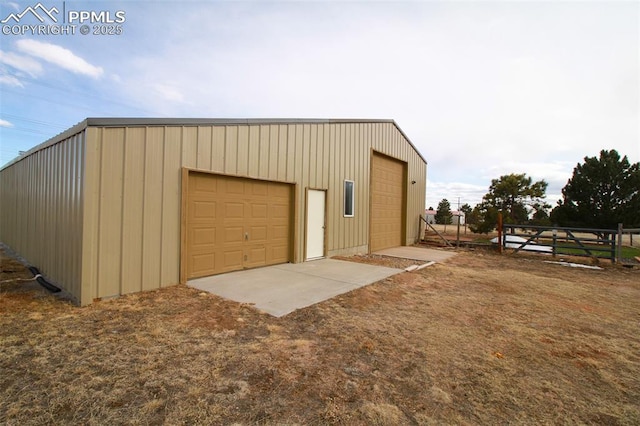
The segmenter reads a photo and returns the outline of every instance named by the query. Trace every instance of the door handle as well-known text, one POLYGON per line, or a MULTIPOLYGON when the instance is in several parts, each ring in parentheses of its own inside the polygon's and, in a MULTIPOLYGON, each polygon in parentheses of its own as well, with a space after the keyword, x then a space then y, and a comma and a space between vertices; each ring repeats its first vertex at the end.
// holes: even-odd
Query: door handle
POLYGON ((245 241, 248 241, 249 240, 249 236, 247 232, 245 232, 245 241))

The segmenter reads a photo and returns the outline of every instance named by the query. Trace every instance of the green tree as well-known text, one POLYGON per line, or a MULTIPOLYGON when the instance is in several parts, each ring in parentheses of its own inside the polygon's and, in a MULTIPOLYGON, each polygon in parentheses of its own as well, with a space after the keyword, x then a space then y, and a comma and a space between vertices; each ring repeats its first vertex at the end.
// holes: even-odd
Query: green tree
POLYGON ((489 188, 489 192, 483 197, 483 201, 476 206, 472 215, 477 221, 471 228, 473 232, 487 233, 495 228, 497 224, 498 213, 503 212, 503 223, 520 224, 528 223, 531 212, 535 211, 539 217, 550 207, 544 200, 546 196, 547 182, 543 180, 535 182, 524 174, 510 174, 502 176, 498 179, 493 179, 489 188))
POLYGON ((468 224, 472 232, 477 233, 488 233, 496 227, 498 216, 498 209, 483 202, 475 206, 469 218, 468 224))
POLYGON ((599 158, 593 157, 584 157, 584 164, 577 163, 572 176, 562 190, 563 198, 551 213, 551 221, 563 226, 577 226, 615 229, 618 223, 622 223, 629 227, 640 225, 640 163, 631 164, 626 156, 620 158, 618 151, 613 150, 600 150, 599 158))
POLYGON ((467 224, 469 223, 469 219, 473 210, 471 206, 467 203, 465 203, 460 207, 460 211, 464 213, 464 223, 467 224))
POLYGON ((437 224, 452 224, 452 216, 450 202, 446 199, 442 199, 439 203, 435 216, 435 220, 437 224))
POLYGON ((534 211, 531 220, 528 222, 532 225, 542 226, 546 226, 551 225, 551 222, 548 210, 551 206, 547 204, 534 204, 532 207, 534 211))
POLYGON ((460 207, 460 210, 466 215, 471 214, 472 210, 472 208, 467 202, 460 207))

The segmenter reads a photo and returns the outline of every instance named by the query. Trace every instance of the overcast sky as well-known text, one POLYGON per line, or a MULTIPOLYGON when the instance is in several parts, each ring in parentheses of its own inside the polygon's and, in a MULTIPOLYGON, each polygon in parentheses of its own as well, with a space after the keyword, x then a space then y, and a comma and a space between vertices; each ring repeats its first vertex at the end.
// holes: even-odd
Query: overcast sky
MULTIPOLYGON (((434 207, 445 197, 457 208, 457 202, 478 204, 493 178, 510 173, 522 173, 549 182, 548 199, 553 206, 576 164, 586 156, 597 156, 601 149, 615 149, 634 162, 640 161, 640 43, 640 2, 564 2, 451 2, 447 1, 325 2, 65 1, 40 1, 61 24, 70 11, 109 12, 112 21, 121 10, 121 35, 100 35, 80 33, 78 24, 73 35, 11 34, 19 25, 40 23, 31 13, 11 20, 39 1, 19 2, 0 1, 0 20, 6 20, 0 40, 0 165, 87 117, 344 118, 394 118, 428 162, 427 207, 434 207)), ((54 23, 40 12, 47 25, 54 23)))

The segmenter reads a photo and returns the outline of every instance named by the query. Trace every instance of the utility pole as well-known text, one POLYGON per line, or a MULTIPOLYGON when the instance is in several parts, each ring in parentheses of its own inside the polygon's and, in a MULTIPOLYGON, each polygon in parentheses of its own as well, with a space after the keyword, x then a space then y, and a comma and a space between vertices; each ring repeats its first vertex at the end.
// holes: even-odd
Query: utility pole
POLYGON ((459 248, 460 244, 460 218, 461 220, 460 211, 460 197, 458 197, 458 204, 457 211, 458 209, 457 222, 457 236, 456 247, 459 248))

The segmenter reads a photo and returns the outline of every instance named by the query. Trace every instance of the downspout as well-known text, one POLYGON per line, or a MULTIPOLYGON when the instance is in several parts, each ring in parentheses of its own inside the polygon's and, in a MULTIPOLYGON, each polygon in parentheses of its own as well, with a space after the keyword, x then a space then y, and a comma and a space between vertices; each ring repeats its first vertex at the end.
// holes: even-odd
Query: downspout
POLYGON ((47 281, 37 268, 33 266, 29 266, 27 267, 34 276, 34 279, 43 287, 49 291, 53 293, 57 293, 62 290, 51 283, 47 281))

